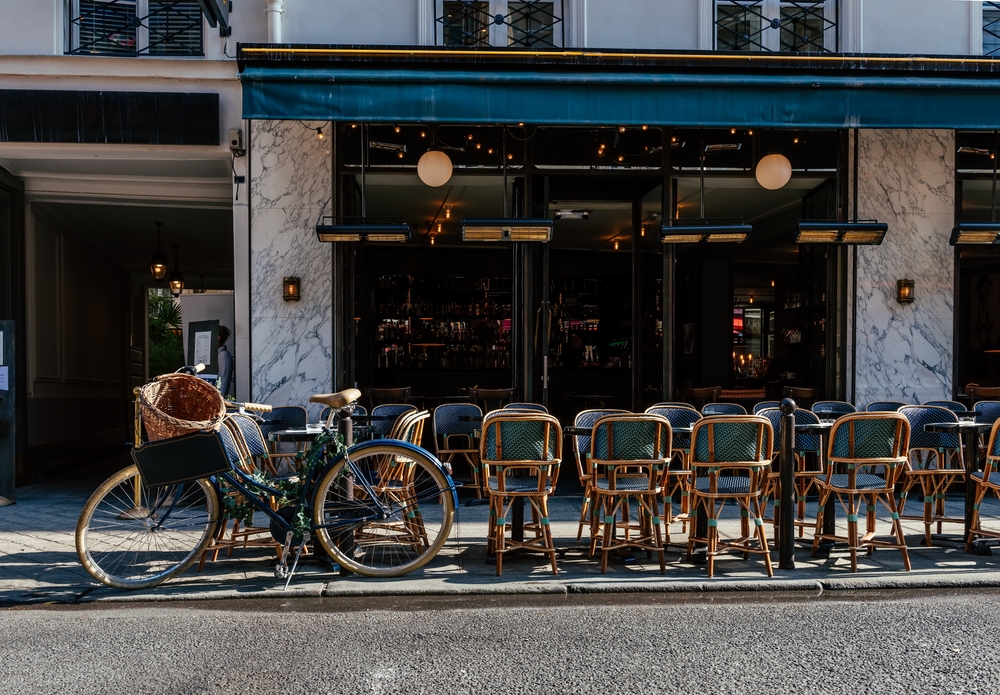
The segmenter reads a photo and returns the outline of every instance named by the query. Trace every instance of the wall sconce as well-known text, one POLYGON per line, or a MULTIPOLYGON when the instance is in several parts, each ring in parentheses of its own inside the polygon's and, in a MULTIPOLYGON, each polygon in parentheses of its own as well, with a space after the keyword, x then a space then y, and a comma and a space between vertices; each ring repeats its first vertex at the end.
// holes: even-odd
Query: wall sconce
POLYGON ((300 277, 285 277, 283 280, 283 301, 298 301, 301 299, 300 288, 300 277))
POLYGON ((901 304, 906 304, 914 302, 915 296, 915 281, 908 279, 897 280, 897 301, 901 304))

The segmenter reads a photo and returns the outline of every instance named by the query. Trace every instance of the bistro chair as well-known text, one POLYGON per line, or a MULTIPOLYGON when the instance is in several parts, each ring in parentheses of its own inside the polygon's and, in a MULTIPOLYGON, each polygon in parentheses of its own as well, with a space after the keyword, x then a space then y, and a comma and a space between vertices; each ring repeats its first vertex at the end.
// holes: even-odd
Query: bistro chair
POLYGON ((423 439, 424 426, 426 422, 430 417, 429 411, 423 410, 424 411, 409 412, 402 415, 397 421, 393 431, 390 435, 390 438, 399 440, 416 446, 420 446, 423 439))
POLYGON ((370 410, 374 411, 377 406, 387 403, 402 404, 407 404, 412 392, 412 387, 401 387, 399 388, 370 388, 366 389, 366 396, 368 400, 370 410))
MULTIPOLYGON (((819 463, 814 466, 809 466, 809 455, 819 461, 821 457, 819 436, 812 434, 796 434, 793 455, 796 513, 793 523, 798 529, 799 538, 803 537, 805 528, 813 526, 813 522, 805 519, 807 495, 818 492, 816 478, 823 472, 819 463)), ((777 437, 774 458, 779 464, 771 466, 761 508, 765 513, 768 504, 773 497, 774 510, 772 524, 776 530, 780 524, 780 466, 786 465, 779 455, 781 436, 781 413, 779 408, 761 410, 757 415, 768 418, 777 437)), ((820 419, 811 411, 797 407, 793 413, 795 425, 818 424, 820 419)))
POLYGON ((700 409, 704 404, 716 402, 722 389, 720 385, 715 387, 697 388, 682 388, 678 389, 681 400, 700 409))
POLYGON ((289 405, 285 406, 274 406, 270 412, 260 413, 260 417, 264 420, 259 426, 272 452, 278 452, 279 443, 268 441, 267 437, 270 433, 295 428, 305 428, 308 422, 308 412, 304 407, 296 405, 289 405))
MULTIPOLYGON (((579 520, 577 540, 581 540, 584 526, 590 526, 591 504, 593 473, 590 463, 591 435, 574 435, 571 440, 578 474, 581 485, 584 489, 584 494, 581 512, 579 520)), ((600 418, 606 415, 620 414, 629 412, 622 410, 595 409, 582 411, 576 415, 573 426, 592 429, 595 422, 600 418)))
POLYGON ((833 412, 842 415, 857 412, 856 406, 848 402, 832 400, 814 402, 811 408, 812 412, 816 413, 821 412, 833 412))
POLYGON ((990 491, 1000 499, 1000 438, 996 437, 1000 426, 995 423, 990 432, 988 445, 986 449, 986 459, 984 469, 980 471, 975 471, 971 473, 974 483, 974 495, 973 514, 970 524, 969 536, 966 540, 966 553, 972 552, 977 540, 988 538, 1000 538, 1000 530, 984 529, 982 525, 982 502, 990 491))
POLYGON ((704 405, 701 412, 703 416, 724 415, 747 415, 746 407, 733 403, 709 403, 704 405))
POLYGON ((659 402, 650 407, 665 408, 683 408, 692 409, 697 411, 698 409, 691 404, 686 402, 659 402))
POLYGON ((401 416, 411 412, 417 411, 416 406, 409 404, 384 404, 375 407, 371 413, 372 439, 390 437, 397 422, 401 416))
POLYGON ((923 404, 924 406, 942 407, 957 413, 969 412, 964 404, 957 401, 949 400, 939 400, 937 401, 929 401, 923 404))
POLYGON ((796 403, 797 407, 808 409, 813 403, 818 393, 818 388, 795 387, 785 386, 782 391, 782 398, 792 398, 796 403))
POLYGON ((478 405, 484 413, 488 413, 493 410, 500 409, 511 402, 515 389, 511 388, 505 389, 492 389, 470 388, 468 392, 473 404, 478 405))
POLYGON ((443 462, 454 462, 455 457, 460 457, 468 464, 477 499, 482 499, 483 489, 480 476, 479 449, 476 433, 482 426, 483 413, 477 405, 458 403, 447 403, 439 406, 433 411, 432 426, 435 454, 443 462))
POLYGON ((534 403, 510 403, 501 408, 504 410, 531 411, 536 412, 549 413, 548 409, 543 405, 534 403))
POLYGON ((884 401, 879 402, 871 402, 866 406, 865 411, 869 413, 876 412, 896 412, 901 408, 909 404, 900 402, 884 401))
POLYGON ((989 387, 970 384, 966 388, 965 392, 970 397, 970 407, 974 410, 978 410, 977 403, 983 400, 1000 400, 1000 387, 989 387))
POLYGON ((925 528, 925 544, 931 546, 931 528, 936 521, 938 534, 942 533, 942 522, 953 522, 964 523, 964 518, 947 517, 945 513, 945 501, 948 490, 952 484, 964 478, 965 468, 962 448, 958 433, 925 432, 924 426, 931 423, 958 422, 958 415, 945 407, 926 406, 906 406, 899 411, 910 423, 909 451, 898 504, 898 510, 901 518, 923 520, 925 528), (918 486, 922 492, 924 509, 922 516, 904 515, 909 490, 918 486))
POLYGON ((594 554, 599 543, 601 551, 601 572, 606 574, 609 552, 629 548, 658 553, 661 575, 666 570, 659 506, 662 480, 671 454, 671 431, 669 422, 661 416, 646 414, 616 414, 602 417, 594 424, 591 442, 591 464, 593 471, 592 493, 594 510, 591 519, 590 556, 594 554), (627 503, 632 498, 636 501, 638 518, 633 523, 627 503), (623 519, 620 523, 616 519, 621 510, 623 519))
POLYGON ((768 418, 746 415, 705 417, 694 424, 692 447, 691 523, 694 527, 689 535, 686 559, 691 560, 696 543, 706 544, 707 576, 714 577, 715 557, 723 551, 737 551, 747 558, 750 553, 763 554, 767 575, 774 576, 760 505, 772 456, 774 433, 768 418), (734 502, 741 511, 741 536, 736 539, 719 540, 718 516, 728 501, 734 502), (698 536, 697 521, 702 514, 706 517, 706 536, 698 536), (751 531, 751 521, 756 527, 751 531))
POLYGON ((754 405, 752 410, 754 415, 758 414, 762 410, 769 408, 778 408, 781 403, 778 401, 761 401, 754 405))
POLYGON ((267 444, 261 428, 255 420, 247 415, 233 414, 228 418, 238 428, 248 455, 251 457, 251 462, 257 470, 276 476, 280 473, 289 473, 295 470, 295 458, 299 456, 299 452, 279 453, 273 453, 268 450, 267 444), (283 460, 285 464, 279 472, 279 466, 283 460))
MULTIPOLYGON (((218 558, 219 551, 227 550, 227 556, 232 556, 235 548, 261 547, 274 549, 280 558, 282 543, 277 542, 271 535, 270 526, 257 527, 248 525, 241 529, 241 519, 223 517, 217 528, 216 534, 202 553, 197 570, 201 572, 210 553, 214 563, 218 558)), ((231 465, 250 475, 254 474, 257 470, 253 462, 254 458, 241 433, 239 426, 233 421, 233 417, 227 417, 218 431, 231 465)), ((235 501, 235 506, 239 506, 243 496, 237 491, 230 491, 227 496, 235 501)))
POLYGON ((1000 418, 1000 401, 988 401, 984 400, 976 403, 974 409, 977 414, 976 419, 976 423, 993 424, 1000 418))
POLYGON ((671 425, 671 461, 665 473, 663 486, 664 490, 664 519, 669 544, 669 525, 675 520, 673 514, 673 503, 675 496, 679 498, 679 515, 676 520, 681 521, 683 533, 687 531, 690 506, 689 490, 691 435, 687 433, 677 433, 676 428, 689 428, 703 416, 690 405, 681 404, 672 406, 653 406, 644 411, 649 414, 665 417, 671 425))
POLYGON ((497 576, 501 576, 503 557, 506 553, 520 549, 544 553, 550 558, 553 574, 559 574, 548 512, 548 497, 555 491, 562 455, 562 432, 558 420, 549 414, 512 411, 494 411, 485 417, 480 445, 480 457, 490 502, 490 518, 488 526, 488 552, 495 555, 497 576), (513 504, 522 504, 526 498, 531 507, 532 521, 524 525, 524 540, 508 539, 505 534, 513 504))
POLYGON ((857 571, 857 553, 863 547, 870 554, 877 548, 900 549, 906 571, 911 567, 894 497, 894 486, 905 467, 910 437, 910 425, 906 417, 898 412, 867 412, 846 415, 837 420, 830 433, 826 472, 817 477, 820 493, 812 554, 815 558, 822 540, 847 544, 850 552, 852 574, 857 571), (847 516, 847 536, 823 533, 824 507, 831 495, 836 496, 847 516), (876 504, 882 502, 891 513, 894 542, 875 540, 876 522, 876 504), (866 506, 866 529, 863 535, 859 533, 858 524, 862 501, 866 506))

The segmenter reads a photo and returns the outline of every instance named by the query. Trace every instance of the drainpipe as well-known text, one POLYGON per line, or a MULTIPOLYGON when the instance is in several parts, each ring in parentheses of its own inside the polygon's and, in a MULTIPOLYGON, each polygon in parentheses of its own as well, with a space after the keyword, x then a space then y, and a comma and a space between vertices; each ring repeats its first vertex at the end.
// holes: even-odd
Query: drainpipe
POLYGON ((267 0, 267 5, 266 9, 268 29, 268 43, 275 44, 280 44, 282 41, 282 26, 283 4, 284 0, 267 0))

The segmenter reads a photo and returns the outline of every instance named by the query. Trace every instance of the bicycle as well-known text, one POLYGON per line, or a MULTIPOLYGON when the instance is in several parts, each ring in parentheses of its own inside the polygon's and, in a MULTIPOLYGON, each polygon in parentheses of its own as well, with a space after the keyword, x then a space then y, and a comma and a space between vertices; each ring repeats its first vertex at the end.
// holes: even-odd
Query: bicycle
MULTIPOLYGON (((418 446, 395 440, 372 440, 345 447, 340 431, 351 432, 351 414, 361 391, 350 389, 338 393, 314 395, 308 400, 330 407, 331 412, 311 450, 301 458, 295 475, 273 477, 235 465, 226 450, 222 430, 196 432, 179 437, 143 443, 141 439, 142 408, 136 401, 136 441, 132 451, 134 464, 119 471, 102 483, 84 505, 76 530, 77 553, 82 564, 95 579, 115 588, 138 589, 156 586, 182 573, 203 554, 226 520, 223 510, 224 495, 238 494, 256 510, 266 515, 276 541, 283 543, 274 576, 290 582, 305 546, 316 543, 345 570, 372 577, 398 577, 426 565, 449 538, 458 497, 449 467, 418 446), (291 569, 287 563, 293 546, 297 549, 291 569)), ((271 407, 247 403, 236 404, 241 411, 267 410, 271 407)))

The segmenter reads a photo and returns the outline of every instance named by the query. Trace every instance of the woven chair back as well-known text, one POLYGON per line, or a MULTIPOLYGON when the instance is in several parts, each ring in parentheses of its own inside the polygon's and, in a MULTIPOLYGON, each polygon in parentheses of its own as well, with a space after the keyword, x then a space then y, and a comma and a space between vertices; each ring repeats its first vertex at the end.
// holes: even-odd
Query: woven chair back
POLYGON ((706 416, 719 415, 747 415, 746 407, 733 403, 708 403, 702 407, 702 414, 706 416))
POLYGON ((543 405, 534 403, 510 403, 502 407, 505 410, 512 410, 527 411, 547 413, 550 411, 543 405))
POLYGON ((383 438, 391 435, 396 424, 402 415, 413 412, 417 410, 416 406, 408 404, 383 404, 375 407, 372 411, 372 432, 373 438, 383 438))
POLYGON ((922 405, 929 406, 942 407, 957 413, 967 412, 968 410, 964 404, 957 401, 947 400, 938 400, 934 401, 928 401, 922 405))
POLYGON ((1000 401, 980 401, 975 404, 974 409, 977 413, 976 420, 977 423, 993 424, 1000 419, 1000 401))
POLYGON ((902 402, 884 401, 876 401, 868 404, 865 409, 865 412, 895 412, 907 404, 902 402))
POLYGON ((671 455, 672 446, 670 422, 664 417, 651 414, 614 414, 601 417, 594 424, 591 446, 591 462, 599 486, 608 491, 636 492, 657 490, 662 482, 663 475, 671 455))
POLYGON ((812 412, 833 412, 839 414, 847 414, 857 412, 856 408, 853 404, 843 401, 825 400, 827 401, 818 401, 813 404, 811 408, 812 412))
POLYGON ((452 448, 447 439, 452 436, 464 436, 469 438, 470 442, 473 440, 475 431, 481 429, 483 415, 482 410, 476 405, 460 403, 452 403, 450 404, 443 404, 434 409, 432 420, 432 428, 436 450, 452 448))
POLYGON ((752 410, 752 414, 756 415, 762 410, 768 408, 775 408, 779 407, 780 403, 779 401, 761 401, 754 405, 752 410))
POLYGON ((898 412, 906 418, 910 425, 910 431, 909 450, 925 449, 941 452, 945 450, 956 450, 960 445, 958 433, 949 433, 929 432, 925 431, 925 425, 935 423, 958 422, 959 418, 957 414, 950 409, 943 407, 923 405, 912 405, 901 408, 898 412))

